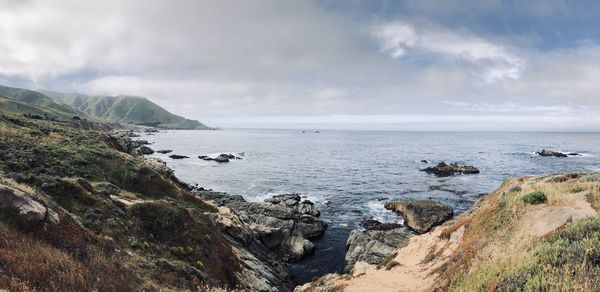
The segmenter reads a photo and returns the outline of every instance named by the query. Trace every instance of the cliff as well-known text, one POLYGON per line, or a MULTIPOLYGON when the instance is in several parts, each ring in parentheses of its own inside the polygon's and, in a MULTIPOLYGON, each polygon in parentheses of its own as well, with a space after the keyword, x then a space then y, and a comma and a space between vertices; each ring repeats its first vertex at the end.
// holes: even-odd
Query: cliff
POLYGON ((354 264, 353 275, 326 275, 296 289, 296 291, 512 291, 526 290, 531 291, 566 290, 599 291, 600 285, 600 220, 597 213, 600 208, 600 173, 578 173, 508 179, 498 189, 478 202, 467 212, 435 228, 428 233, 412 237, 406 245, 395 250, 393 254, 377 265, 371 265, 361 261, 354 264))

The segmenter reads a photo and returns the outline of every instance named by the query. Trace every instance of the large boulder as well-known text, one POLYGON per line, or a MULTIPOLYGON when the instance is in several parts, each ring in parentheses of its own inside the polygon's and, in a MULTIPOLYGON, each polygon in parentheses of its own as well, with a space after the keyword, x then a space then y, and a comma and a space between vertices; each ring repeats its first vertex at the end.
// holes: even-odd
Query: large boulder
POLYGON ((154 150, 149 147, 145 146, 141 146, 138 150, 139 150, 140 154, 146 155, 150 155, 154 153, 154 150))
POLYGON ((16 213, 18 219, 22 222, 33 222, 37 223, 42 222, 47 222, 53 224, 57 224, 59 220, 58 214, 32 198, 27 194, 23 192, 5 185, 0 185, 0 212, 4 213, 12 211, 16 213))
POLYGON ((461 166, 455 163, 446 164, 445 162, 441 162, 433 167, 429 167, 419 170, 425 172, 443 176, 447 175, 462 174, 476 174, 480 172, 476 167, 467 165, 461 166))
POLYGON ((389 202, 384 205, 386 209, 391 210, 403 216, 405 225, 420 234, 428 232, 432 228, 452 218, 453 214, 452 208, 433 200, 401 200, 399 201, 389 202))
MULTIPOLYGON (((546 150, 544 149, 541 151, 536 152, 536 154, 540 156, 551 157, 568 157, 568 155, 560 152, 546 150)), ((574 156, 578 155, 575 153, 573 154, 576 154, 572 156, 574 156)))
POLYGON ((345 272, 351 273, 356 262, 361 261, 376 265, 384 261, 384 259, 392 254, 396 249, 407 245, 410 238, 413 234, 405 228, 400 227, 386 230, 367 230, 363 231, 357 230, 352 230, 347 241, 347 252, 345 258, 345 272))
POLYGON ((255 235, 260 241, 271 249, 277 252, 284 261, 293 262, 300 260, 305 257, 313 251, 315 245, 309 240, 321 236, 327 230, 327 224, 319 218, 320 213, 313 203, 307 200, 302 201, 300 194, 289 194, 277 195, 262 202, 247 202, 241 196, 229 195, 225 193, 199 190, 195 192, 204 199, 212 201, 217 205, 229 207, 239 213, 241 218, 252 227, 255 235))

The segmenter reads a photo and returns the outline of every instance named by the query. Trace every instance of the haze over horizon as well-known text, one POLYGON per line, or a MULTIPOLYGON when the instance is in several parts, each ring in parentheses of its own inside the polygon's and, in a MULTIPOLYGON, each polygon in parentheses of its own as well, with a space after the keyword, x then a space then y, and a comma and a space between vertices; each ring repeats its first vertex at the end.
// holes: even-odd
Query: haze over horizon
POLYGON ((494 1, 490 0, 446 1, 423 0, 389 1, 187 1, 72 1, 68 0, 28 1, 0 0, 0 85, 99 95, 129 95, 144 96, 174 113, 217 127, 442 130, 600 131, 600 17, 600 3, 595 1, 494 1))

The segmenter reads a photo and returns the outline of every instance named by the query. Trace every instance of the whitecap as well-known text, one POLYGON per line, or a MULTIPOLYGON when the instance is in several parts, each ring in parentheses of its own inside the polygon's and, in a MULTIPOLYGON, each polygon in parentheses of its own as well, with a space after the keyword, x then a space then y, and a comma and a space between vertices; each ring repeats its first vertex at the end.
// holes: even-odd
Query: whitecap
POLYGON ((393 212, 384 208, 384 203, 380 201, 369 201, 366 205, 368 210, 368 214, 374 219, 381 222, 390 223, 397 223, 402 224, 403 220, 397 215, 393 212))

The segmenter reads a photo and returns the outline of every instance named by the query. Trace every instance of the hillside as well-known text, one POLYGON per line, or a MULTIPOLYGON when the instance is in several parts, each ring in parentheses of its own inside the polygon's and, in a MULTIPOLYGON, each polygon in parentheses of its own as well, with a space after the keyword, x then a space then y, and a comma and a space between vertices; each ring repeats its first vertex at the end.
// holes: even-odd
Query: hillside
POLYGON ((73 107, 59 100, 55 100, 46 95, 35 91, 24 89, 1 86, 0 84, 0 110, 24 114, 30 114, 45 115, 65 119, 71 118, 74 116, 85 116, 85 114, 73 107))
POLYGON ((212 205, 193 193, 191 188, 178 180, 163 162, 138 155, 136 151, 139 144, 131 141, 126 132, 93 131, 83 130, 74 124, 26 117, 19 115, 0 114, 0 227, 0 291, 129 291, 205 291, 214 288, 235 288, 246 291, 288 291, 291 283, 282 265, 259 240, 251 229, 231 210, 212 205))
POLYGON ((165 128, 188 129, 209 129, 198 121, 187 119, 171 113, 147 99, 143 97, 129 96, 91 96, 79 94, 66 94, 48 91, 44 91, 44 93, 73 107, 85 113, 89 116, 107 122, 148 125, 165 128))
POLYGON ((501 187, 477 203, 467 212, 425 234, 412 237, 407 245, 400 248, 378 265, 370 265, 365 262, 356 262, 352 275, 327 275, 296 289, 298 291, 600 291, 600 218, 597 213, 600 208, 600 173, 582 173, 578 174, 563 174, 507 180, 501 187))

